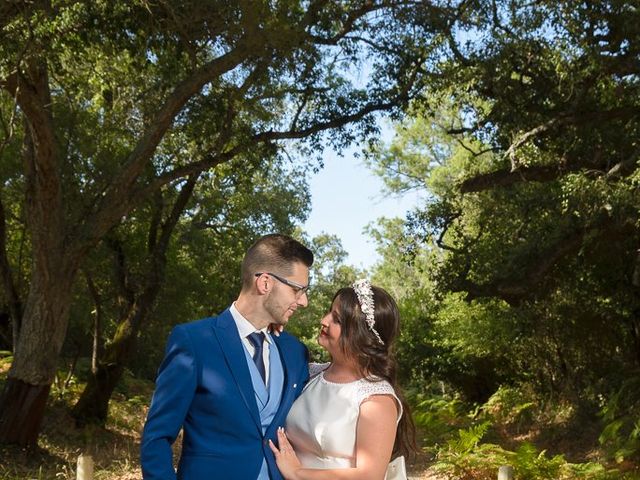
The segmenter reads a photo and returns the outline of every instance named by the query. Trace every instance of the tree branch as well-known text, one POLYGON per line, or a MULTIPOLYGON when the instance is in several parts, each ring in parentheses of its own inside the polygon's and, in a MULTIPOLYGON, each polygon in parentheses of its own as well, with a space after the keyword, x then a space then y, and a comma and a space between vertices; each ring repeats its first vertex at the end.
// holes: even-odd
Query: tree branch
POLYGON ((518 183, 531 181, 540 182, 547 182, 555 180, 569 173, 579 171, 587 168, 601 170, 606 169, 607 165, 606 160, 602 156, 602 152, 596 151, 593 158, 588 160, 577 160, 569 161, 565 159, 555 164, 549 165, 536 165, 529 167, 520 167, 515 170, 508 168, 478 175, 464 180, 460 185, 460 189, 461 193, 481 192, 495 188, 510 186, 518 183))
POLYGON ((18 111, 18 104, 14 96, 14 100, 12 108, 11 115, 8 122, 5 122, 4 116, 0 114, 0 122, 2 126, 2 130, 4 131, 4 137, 0 145, 0 156, 4 150, 12 139, 14 135, 16 120, 16 115, 18 111))
MULTIPOLYGON (((141 323, 145 320, 155 301, 162 285, 166 263, 166 253, 174 230, 192 195, 198 179, 198 174, 194 174, 188 178, 184 185, 182 185, 169 215, 160 226, 160 235, 152 234, 158 239, 148 253, 150 261, 144 277, 144 281, 141 293, 135 300, 135 310, 133 315, 127 315, 124 321, 129 321, 132 329, 137 331, 141 323)), ((152 222, 150 229, 155 228, 152 222)))
POLYGON ((640 108, 634 106, 632 107, 622 107, 604 111, 586 112, 574 112, 561 114, 534 128, 520 135, 512 144, 505 153, 505 157, 509 158, 511 162, 513 171, 518 168, 518 162, 515 155, 515 151, 531 139, 558 126, 570 124, 576 125, 587 124, 595 121, 604 122, 620 119, 626 119, 635 117, 640 115, 640 108))
POLYGON ((85 268, 83 271, 89 293, 94 302, 95 312, 94 322, 92 334, 93 338, 91 364, 91 370, 94 375, 98 372, 98 366, 101 356, 101 346, 100 337, 103 323, 102 320, 102 300, 97 288, 90 273, 85 268))
POLYGON ((635 149, 633 153, 626 159, 618 163, 611 168, 606 174, 606 178, 623 178, 628 176, 632 174, 638 166, 638 162, 640 158, 640 147, 635 149))
POLYGON ((439 248, 450 251, 456 253, 462 253, 462 249, 456 248, 444 243, 444 237, 455 220, 462 216, 462 212, 454 212, 453 214, 445 218, 445 221, 439 234, 437 239, 435 241, 439 248))
MULTIPOLYGON (((135 293, 130 284, 128 271, 126 263, 126 256, 120 240, 114 235, 106 239, 106 243, 110 248, 114 254, 113 262, 115 282, 118 288, 120 299, 124 299, 126 305, 124 309, 128 309, 130 305, 134 303, 135 297, 135 293)), ((121 300, 119 307, 123 308, 121 300)))
POLYGON ((161 233, 156 247, 154 250, 154 255, 156 251, 162 252, 163 257, 166 252, 173 231, 192 196, 199 174, 195 173, 188 177, 186 182, 180 189, 179 195, 174 204, 171 212, 168 218, 163 223, 161 227, 161 233))
POLYGON ((235 49, 213 60, 178 85, 167 99, 155 116, 155 120, 143 135, 129 156, 124 168, 114 177, 105 191, 95 213, 92 218, 87 224, 85 231, 95 229, 96 233, 81 237, 80 243, 74 250, 83 250, 91 246, 83 244, 89 237, 91 244, 105 234, 130 208, 131 200, 137 190, 136 185, 139 178, 166 132, 189 100, 211 81, 236 67, 253 53, 250 49, 242 44, 235 49))
POLYGON ((319 122, 302 129, 279 131, 272 130, 255 134, 243 143, 221 153, 212 152, 201 160, 172 170, 160 175, 147 184, 133 189, 127 194, 127 202, 119 201, 102 211, 102 216, 94 215, 83 228, 85 234, 82 242, 78 242, 77 248, 86 249, 99 240, 101 236, 120 220, 130 209, 132 205, 137 205, 146 198, 154 191, 173 181, 211 169, 257 147, 255 145, 285 140, 305 138, 324 131, 341 127, 360 120, 371 113, 393 109, 407 100, 411 80, 406 87, 391 101, 370 104, 366 105, 356 112, 338 117, 324 122, 319 122))
POLYGON ((374 5, 373 1, 367 0, 358 8, 347 13, 347 17, 343 23, 341 29, 334 35, 330 37, 323 37, 315 35, 310 35, 310 37, 316 44, 334 46, 338 44, 340 40, 353 31, 353 28, 357 20, 374 11, 383 9, 389 7, 384 2, 378 5, 374 5))
POLYGON ((466 292, 468 301, 483 297, 495 297, 500 298, 512 305, 516 305, 535 291, 535 287, 542 281, 557 263, 568 255, 578 251, 582 247, 585 237, 594 235, 599 236, 621 227, 608 217, 591 227, 571 232, 539 255, 536 263, 530 266, 520 279, 502 279, 486 284, 479 284, 471 281, 466 278, 460 280, 457 287, 451 290, 458 292, 466 292))

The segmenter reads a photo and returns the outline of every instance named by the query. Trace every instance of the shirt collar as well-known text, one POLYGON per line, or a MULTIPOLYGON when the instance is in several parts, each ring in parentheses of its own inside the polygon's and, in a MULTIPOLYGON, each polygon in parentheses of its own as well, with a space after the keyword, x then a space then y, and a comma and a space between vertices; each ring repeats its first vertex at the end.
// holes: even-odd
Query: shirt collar
POLYGON ((265 338, 270 344, 272 341, 271 337, 268 331, 268 327, 258 330, 238 311, 234 302, 229 309, 232 316, 236 324, 239 334, 241 338, 245 338, 252 333, 257 331, 261 331, 265 334, 265 338))

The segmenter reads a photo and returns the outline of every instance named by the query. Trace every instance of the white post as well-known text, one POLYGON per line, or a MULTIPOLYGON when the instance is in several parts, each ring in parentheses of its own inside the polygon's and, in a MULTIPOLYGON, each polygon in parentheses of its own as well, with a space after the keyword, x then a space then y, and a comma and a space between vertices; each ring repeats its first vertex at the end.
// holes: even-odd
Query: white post
POLYGON ((499 467, 498 476, 498 480, 513 480, 514 478, 514 470, 512 466, 507 465, 499 467))
POLYGON ((77 460, 77 471, 76 480, 93 480, 93 476, 94 464, 92 456, 88 455, 81 454, 77 460))

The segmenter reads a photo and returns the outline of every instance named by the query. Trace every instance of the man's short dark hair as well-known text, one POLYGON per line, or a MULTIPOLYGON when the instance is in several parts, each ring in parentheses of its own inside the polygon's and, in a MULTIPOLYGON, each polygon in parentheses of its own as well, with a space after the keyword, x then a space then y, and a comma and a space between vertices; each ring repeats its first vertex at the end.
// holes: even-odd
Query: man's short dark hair
POLYGON ((292 273, 294 263, 299 262, 303 264, 308 268, 313 264, 314 259, 313 252, 296 240, 286 235, 278 234, 269 234, 258 239, 248 250, 243 260, 241 270, 243 288, 250 288, 255 278, 255 273, 262 272, 271 272, 283 275, 288 275, 292 273))

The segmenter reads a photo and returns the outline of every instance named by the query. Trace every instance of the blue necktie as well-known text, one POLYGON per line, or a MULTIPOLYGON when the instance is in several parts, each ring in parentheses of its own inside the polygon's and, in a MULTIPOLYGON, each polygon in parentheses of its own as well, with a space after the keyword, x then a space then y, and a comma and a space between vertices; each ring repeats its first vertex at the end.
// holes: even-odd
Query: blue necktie
POLYGON ((263 343, 265 336, 263 332, 255 332, 248 335, 247 337, 254 347, 254 353, 252 358, 262 378, 264 383, 266 384, 266 380, 265 367, 263 357, 263 343))

